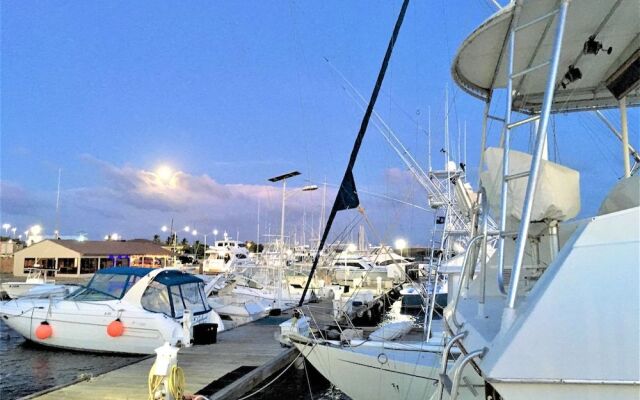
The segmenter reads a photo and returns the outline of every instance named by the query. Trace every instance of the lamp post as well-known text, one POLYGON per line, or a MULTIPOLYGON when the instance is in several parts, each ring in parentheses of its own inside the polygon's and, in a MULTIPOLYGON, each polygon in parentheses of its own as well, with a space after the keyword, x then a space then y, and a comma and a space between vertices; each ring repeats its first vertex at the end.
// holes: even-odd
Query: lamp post
POLYGON ((8 233, 8 231, 11 227, 11 224, 7 223, 3 223, 5 224, 2 224, 2 228, 5 230, 5 235, 9 234, 8 233))
MULTIPOLYGON (((280 264, 278 268, 277 302, 277 308, 281 308, 282 298, 282 276, 285 263, 284 240, 285 216, 287 192, 286 191, 286 185, 287 179, 300 175, 300 171, 294 171, 268 179, 272 183, 282 181, 282 200, 281 213, 280 236, 280 242, 279 246, 280 254, 280 264)), ((317 189, 317 185, 309 185, 303 187, 300 191, 312 191, 317 189)), ((296 193, 294 191, 290 194, 296 193)))

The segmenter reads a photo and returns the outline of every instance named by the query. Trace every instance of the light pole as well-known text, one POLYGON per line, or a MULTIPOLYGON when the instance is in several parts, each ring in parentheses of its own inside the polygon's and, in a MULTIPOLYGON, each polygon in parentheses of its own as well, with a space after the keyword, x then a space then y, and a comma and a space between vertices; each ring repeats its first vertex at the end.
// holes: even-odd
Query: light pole
POLYGON ((11 227, 11 224, 7 223, 4 223, 2 226, 2 227, 5 231, 5 235, 8 235, 8 231, 11 227))
MULTIPOLYGON (((294 171, 268 179, 272 183, 282 181, 282 201, 281 214, 280 237, 280 264, 278 270, 277 302, 277 308, 281 307, 283 269, 285 265, 284 242, 285 215, 287 194, 286 191, 286 183, 287 179, 300 175, 300 171, 294 171)), ((312 191, 317 189, 317 185, 310 185, 302 188, 301 191, 312 191)))
POLYGON ((212 232, 214 236, 214 244, 215 242, 216 240, 217 242, 217 237, 218 233, 219 233, 217 229, 214 229, 212 232))

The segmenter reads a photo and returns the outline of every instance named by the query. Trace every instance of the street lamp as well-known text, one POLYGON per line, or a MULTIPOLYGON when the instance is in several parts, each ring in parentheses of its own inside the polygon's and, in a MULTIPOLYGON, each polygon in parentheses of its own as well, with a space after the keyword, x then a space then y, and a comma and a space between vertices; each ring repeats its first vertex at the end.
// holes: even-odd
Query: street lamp
POLYGON ((214 236, 214 241, 217 241, 217 237, 218 233, 219 233, 217 229, 214 229, 212 232, 214 236))
MULTIPOLYGON (((284 237, 285 217, 286 197, 287 199, 286 186, 287 179, 300 175, 300 171, 294 171, 268 179, 272 183, 282 181, 282 208, 281 215, 280 238, 280 250, 281 264, 279 269, 278 267, 277 305, 278 309, 281 305, 282 287, 282 270, 285 264, 284 255, 284 237)), ((312 191, 318 188, 316 185, 303 186, 302 191, 312 191)))
POLYGON ((11 224, 7 223, 4 223, 2 226, 2 227, 5 231, 5 234, 8 234, 8 230, 11 228, 11 224))

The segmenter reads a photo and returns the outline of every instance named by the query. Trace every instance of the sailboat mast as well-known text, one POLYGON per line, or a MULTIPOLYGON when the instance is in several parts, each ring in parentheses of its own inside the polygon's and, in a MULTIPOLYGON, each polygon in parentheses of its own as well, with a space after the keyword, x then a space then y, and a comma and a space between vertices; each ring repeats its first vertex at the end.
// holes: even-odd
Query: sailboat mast
POLYGON ((59 168, 58 171, 57 191, 56 202, 56 230, 55 228, 56 239, 60 239, 60 229, 59 224, 60 226, 59 205, 60 198, 61 178, 61 168, 59 168))
POLYGON ((302 306, 310 284, 318 264, 320 254, 326 241, 333 222, 338 211, 357 207, 359 202, 353 177, 353 169, 372 114, 378 97, 395 44, 410 0, 404 0, 391 37, 374 87, 357 135, 354 144, 345 173, 335 199, 331 210, 322 236, 307 280, 298 305, 302 306))

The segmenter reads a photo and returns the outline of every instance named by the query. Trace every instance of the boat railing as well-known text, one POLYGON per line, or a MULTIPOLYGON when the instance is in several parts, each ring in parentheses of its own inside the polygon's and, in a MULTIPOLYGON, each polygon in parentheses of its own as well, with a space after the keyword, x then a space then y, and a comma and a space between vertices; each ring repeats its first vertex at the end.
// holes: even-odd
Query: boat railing
MULTIPOLYGON (((469 275, 467 269, 469 264, 476 265, 477 259, 473 260, 473 264, 469 262, 469 256, 472 250, 480 240, 485 239, 485 234, 481 234, 474 237, 470 240, 468 245, 465 251, 457 290, 455 294, 453 303, 451 311, 451 319, 453 323, 457 328, 461 327, 456 318, 456 311, 459 300, 460 295, 464 287, 465 278, 470 279, 468 276, 469 275)), ((479 251, 476 255, 480 253, 479 251)))
MULTIPOLYGON (((327 340, 328 338, 322 333, 324 326, 335 325, 337 328, 341 338, 344 337, 345 329, 357 330, 358 329, 353 322, 348 313, 341 309, 339 313, 336 314, 334 309, 330 307, 312 306, 307 304, 302 306, 299 310, 302 315, 310 317, 313 322, 316 330, 320 336, 320 339, 327 340), (327 316, 321 320, 320 321, 320 316, 327 316)), ((313 337, 317 340, 318 339, 312 328, 311 332, 313 337)))

